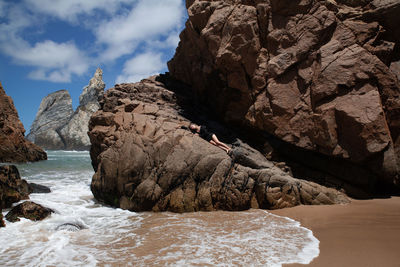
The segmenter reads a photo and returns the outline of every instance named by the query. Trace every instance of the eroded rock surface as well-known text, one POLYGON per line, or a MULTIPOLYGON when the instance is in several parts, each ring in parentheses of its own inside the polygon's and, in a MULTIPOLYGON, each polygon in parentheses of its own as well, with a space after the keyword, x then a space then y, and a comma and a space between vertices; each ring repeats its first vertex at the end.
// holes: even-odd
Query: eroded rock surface
POLYGON ((90 153, 95 173, 92 180, 91 189, 97 199, 114 206, 135 211, 164 211, 185 212, 201 210, 243 210, 251 207, 274 209, 304 204, 329 204, 346 202, 347 198, 337 190, 321 186, 315 183, 294 178, 270 162, 261 154, 244 143, 237 142, 231 157, 222 150, 181 127, 188 126, 189 120, 184 116, 185 112, 179 104, 186 102, 178 94, 166 89, 163 83, 156 81, 161 77, 153 77, 139 83, 131 84, 121 84, 107 91, 100 103, 101 107, 91 118, 89 126, 89 136, 92 144, 90 153))
POLYGON ((49 216, 50 214, 54 212, 54 211, 50 209, 36 203, 30 201, 26 201, 14 207, 7 213, 5 217, 8 221, 13 222, 19 221, 21 217, 22 218, 25 218, 33 221, 37 221, 42 220, 49 216))
MULTIPOLYGON (((271 134, 282 140, 299 148, 346 160, 372 174, 373 178, 368 180, 388 185, 399 184, 400 106, 400 89, 398 63, 400 56, 400 0, 377 1, 359 0, 322 1, 310 0, 279 0, 249 1, 245 0, 213 1, 187 0, 189 19, 184 30, 180 35, 181 41, 174 57, 168 64, 171 75, 189 85, 198 101, 226 123, 271 134)), ((363 178, 352 174, 338 179, 353 180, 359 184, 363 178)))
POLYGON ((7 96, 0 82, 0 162, 22 162, 43 160, 47 159, 47 154, 38 146, 24 139, 25 130, 20 120, 12 100, 11 97, 7 96))

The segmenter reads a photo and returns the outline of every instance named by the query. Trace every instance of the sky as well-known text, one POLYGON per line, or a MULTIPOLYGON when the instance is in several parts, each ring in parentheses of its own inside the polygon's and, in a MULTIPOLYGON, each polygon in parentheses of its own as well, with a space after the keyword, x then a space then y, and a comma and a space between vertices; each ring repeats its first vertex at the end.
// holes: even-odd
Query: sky
POLYGON ((138 81, 149 76, 167 71, 167 61, 172 58, 179 41, 179 33, 183 30, 187 15, 184 0, 0 0, 0 80, 7 95, 11 96, 27 134, 34 119, 42 99, 49 94, 62 89, 67 89, 71 95, 74 109, 79 105, 79 96, 98 67, 102 68, 106 89, 113 87, 117 83, 138 81))

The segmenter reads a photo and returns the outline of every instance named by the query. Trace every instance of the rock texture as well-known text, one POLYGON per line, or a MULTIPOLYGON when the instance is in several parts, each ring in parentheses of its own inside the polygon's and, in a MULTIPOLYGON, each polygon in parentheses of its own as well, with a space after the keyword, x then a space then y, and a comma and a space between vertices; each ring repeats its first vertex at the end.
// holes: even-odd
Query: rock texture
POLYGON ((5 217, 8 221, 13 222, 20 221, 21 216, 22 217, 34 221, 42 220, 49 216, 50 214, 54 212, 54 211, 50 209, 30 201, 26 201, 14 207, 7 213, 5 217))
POLYGON ((13 205, 12 204, 21 200, 29 198, 30 189, 28 183, 23 179, 21 179, 19 172, 16 166, 12 165, 2 165, 0 168, 0 209, 9 208, 13 205))
POLYGON ((47 155, 40 147, 25 140, 24 136, 25 130, 19 119, 17 111, 11 98, 7 96, 0 82, 0 162, 22 162, 43 160, 47 159, 47 155))
POLYGON ((65 147, 65 143, 59 132, 61 127, 68 123, 73 113, 72 100, 67 90, 60 90, 50 94, 43 99, 41 103, 35 119, 31 127, 30 132, 26 138, 45 149, 60 149, 65 147))
POLYGON ((99 109, 99 104, 98 100, 100 96, 102 96, 104 92, 105 84, 102 80, 102 70, 98 68, 89 83, 86 87, 84 87, 83 91, 79 98, 80 104, 67 124, 60 129, 60 133, 65 143, 64 149, 71 150, 89 150, 90 146, 90 141, 88 135, 87 135, 90 116, 99 109))
POLYGON ((31 131, 27 137, 28 139, 46 149, 57 150, 57 149, 66 150, 88 150, 90 146, 90 141, 87 135, 88 129, 88 124, 90 117, 99 108, 98 99, 104 92, 105 85, 102 79, 102 71, 99 67, 90 81, 88 86, 84 87, 83 91, 79 98, 80 103, 75 112, 73 111, 71 98, 67 90, 58 91, 49 95, 42 100, 39 110, 31 127, 31 131))
POLYGON ((0 227, 5 227, 5 223, 3 219, 3 216, 1 212, 3 211, 0 209, 0 227))
MULTIPOLYGON (((188 109, 180 104, 191 105, 184 95, 179 93, 179 87, 175 87, 176 92, 166 89, 161 77, 153 77, 134 84, 120 84, 107 91, 100 103, 101 107, 91 118, 89 126, 89 136, 92 144, 90 153, 95 173, 92 180, 91 189, 97 199, 114 206, 135 211, 164 211, 185 212, 201 210, 243 210, 251 207, 273 209, 295 206, 301 204, 327 204, 347 202, 347 198, 341 193, 334 189, 321 186, 313 182, 297 179, 276 166, 257 151, 245 144, 237 141, 231 157, 223 151, 185 129, 189 122, 187 118, 188 109)), ((216 130, 212 125, 208 125, 211 130, 216 130)))
MULTIPOLYGON (((327 155, 329 160, 344 159, 352 164, 353 168, 359 168, 373 178, 363 178, 361 172, 349 174, 336 178, 351 181, 358 185, 365 183, 374 186, 378 183, 390 187, 394 184, 399 185, 400 105, 400 89, 398 63, 400 56, 400 0, 394 0, 328 0, 324 1, 308 0, 278 0, 250 1, 244 0, 212 1, 186 0, 189 16, 185 30, 180 35, 181 41, 174 57, 168 64, 171 75, 189 85, 198 102, 207 107, 213 114, 226 123, 237 125, 245 129, 271 134, 281 140, 298 148, 327 155)), ((336 169, 329 169, 330 173, 335 176, 336 169)))

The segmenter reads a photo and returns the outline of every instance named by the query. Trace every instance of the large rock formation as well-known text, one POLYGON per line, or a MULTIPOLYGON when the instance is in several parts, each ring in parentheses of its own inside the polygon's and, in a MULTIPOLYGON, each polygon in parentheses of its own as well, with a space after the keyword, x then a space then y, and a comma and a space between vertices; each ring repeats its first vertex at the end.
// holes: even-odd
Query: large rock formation
POLYGON ((68 123, 73 113, 72 100, 67 90, 60 90, 50 94, 43 99, 41 103, 35 119, 31 127, 30 132, 27 137, 27 139, 46 149, 61 149, 65 147, 65 143, 59 132, 61 127, 68 123))
MULTIPOLYGON (((237 140, 231 157, 221 150, 183 128, 189 124, 188 115, 196 112, 188 99, 182 94, 168 90, 158 77, 152 77, 139 83, 118 85, 114 88, 108 90, 100 103, 101 107, 91 118, 89 126, 89 135, 91 142, 91 158, 95 173, 92 180, 91 189, 97 199, 114 206, 135 211, 171 211, 180 212, 221 209, 230 210, 243 210, 251 207, 272 209, 295 206, 301 204, 329 204, 346 202, 347 198, 337 190, 325 187, 312 182, 297 179, 276 166, 257 151, 237 140)), ((219 128, 208 124, 213 131, 219 128)), ((179 91, 179 86, 171 85, 174 89, 179 91)))
POLYGON ((43 160, 47 159, 47 154, 38 146, 24 139, 25 130, 19 119, 17 111, 14 106, 12 99, 6 94, 0 82, 0 162, 22 162, 43 160))
POLYGON ((88 125, 91 115, 99 109, 99 105, 98 98, 103 95, 105 86, 105 84, 102 79, 102 70, 98 68, 89 83, 86 87, 84 87, 83 91, 79 98, 80 103, 78 107, 73 115, 67 124, 62 127, 59 132, 63 139, 65 143, 64 149, 89 150, 90 146, 90 142, 89 138, 87 134, 88 130, 88 125))
MULTIPOLYGON (((249 1, 245 0, 213 1, 186 0, 189 16, 185 30, 180 34, 181 41, 174 57, 168 64, 171 75, 189 85, 198 102, 205 106, 216 116, 223 121, 246 129, 270 134, 290 145, 297 147, 289 156, 299 154, 304 155, 303 150, 316 152, 328 156, 323 164, 307 162, 314 170, 338 162, 334 167, 322 170, 339 179, 369 188, 376 186, 392 187, 399 184, 400 124, 400 85, 399 81, 400 37, 400 0, 328 0, 324 1, 310 0, 279 0, 249 1)), ((325 157, 312 156, 320 161, 325 157)), ((303 160, 302 155, 294 160, 303 160)))
POLYGON ((99 109, 98 99, 104 92, 105 85, 102 79, 102 71, 99 67, 90 81, 88 86, 84 87, 83 91, 79 98, 80 103, 75 112, 73 111, 71 98, 67 90, 58 91, 49 95, 42 100, 39 110, 31 127, 31 131, 27 137, 30 140, 46 149, 88 150, 90 146, 90 141, 87 135, 88 129, 88 123, 91 115, 99 109))

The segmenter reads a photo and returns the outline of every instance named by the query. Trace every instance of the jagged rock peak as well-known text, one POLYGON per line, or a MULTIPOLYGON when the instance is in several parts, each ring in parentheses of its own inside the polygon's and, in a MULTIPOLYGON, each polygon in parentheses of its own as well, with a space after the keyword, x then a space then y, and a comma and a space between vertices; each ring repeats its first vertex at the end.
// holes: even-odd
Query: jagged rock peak
POLYGON ((46 96, 41 103, 35 119, 31 127, 31 129, 27 139, 46 149, 61 149, 65 147, 64 140, 60 136, 58 132, 59 128, 66 124, 70 119, 73 113, 72 100, 67 90, 60 90, 46 96))
POLYGON ((104 72, 100 69, 102 68, 97 68, 95 72, 93 77, 90 79, 89 84, 85 87, 84 88, 82 93, 79 98, 80 103, 80 107, 86 105, 90 102, 94 102, 97 103, 99 95, 100 95, 104 92, 105 84, 102 79, 103 73, 104 72))
POLYGON ((87 134, 88 128, 88 123, 91 115, 98 110, 99 106, 98 99, 104 92, 105 84, 102 79, 102 70, 98 67, 88 85, 84 87, 79 99, 81 103, 74 112, 72 108, 72 101, 67 90, 61 90, 51 94, 43 99, 35 120, 31 127, 31 132, 28 136, 29 139, 47 149, 88 150, 90 146, 90 141, 87 134))
POLYGON ((10 96, 7 96, 0 82, 0 154, 0 162, 20 162, 44 160, 47 159, 46 153, 39 147, 24 139, 25 130, 20 120, 16 109, 10 96))
POLYGON ((100 96, 102 96, 104 92, 105 84, 102 79, 102 70, 98 67, 94 75, 90 80, 88 85, 84 87, 82 94, 80 96, 80 104, 69 121, 61 128, 59 132, 61 136, 65 143, 65 147, 62 149, 73 150, 89 150, 90 146, 90 142, 89 138, 87 134, 88 130, 88 125, 91 115, 99 109, 99 104, 98 100, 100 96))

